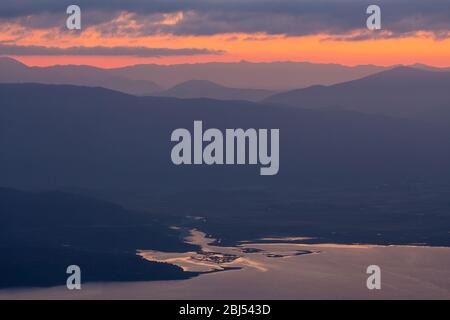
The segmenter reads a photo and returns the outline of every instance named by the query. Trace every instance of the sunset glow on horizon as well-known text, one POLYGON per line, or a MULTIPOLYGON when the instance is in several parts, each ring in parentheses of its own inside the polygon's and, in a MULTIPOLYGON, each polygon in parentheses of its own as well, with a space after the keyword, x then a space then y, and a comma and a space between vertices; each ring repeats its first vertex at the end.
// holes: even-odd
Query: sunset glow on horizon
POLYGON ((160 47, 175 49, 182 48, 204 48, 212 50, 223 50, 222 54, 212 54, 184 56, 139 57, 135 56, 27 56, 21 56, 7 55, 30 66, 43 66, 72 64, 79 65, 89 65, 106 68, 120 67, 139 64, 174 64, 220 62, 237 62, 241 61, 258 62, 292 61, 299 62, 324 63, 333 63, 351 66, 369 64, 384 66, 401 64, 410 65, 418 63, 438 67, 450 67, 450 39, 442 40, 436 40, 426 35, 396 39, 383 39, 359 41, 350 41, 328 40, 329 36, 325 35, 298 37, 270 37, 262 35, 254 36, 243 34, 232 34, 228 35, 172 37, 164 36, 155 36, 136 39, 116 38, 103 39, 99 35, 81 38, 65 36, 64 40, 27 39, 22 45, 37 45, 62 48, 70 46, 79 46, 94 47, 97 42, 108 47, 121 46, 134 47, 138 42, 139 46, 160 47))
POLYGON ((369 64, 381 66, 423 64, 438 67, 450 67, 450 35, 445 2, 432 7, 416 0, 405 11, 401 1, 387 2, 380 1, 385 14, 381 30, 367 30, 366 25, 366 6, 356 1, 341 3, 326 0, 321 4, 308 0, 298 0, 295 5, 288 1, 281 1, 276 5, 264 1, 252 0, 245 3, 233 1, 220 2, 205 0, 180 2, 170 0, 150 2, 131 1, 115 3, 109 6, 105 3, 79 1, 82 14, 82 30, 68 30, 65 25, 67 17, 65 9, 56 2, 50 1, 41 7, 32 5, 29 11, 23 12, 18 8, 0 5, 0 55, 14 58, 30 66, 43 66, 72 64, 87 65, 109 68, 140 64, 173 64, 246 61, 253 62, 287 61, 340 64, 350 66, 369 64), (74 54, 69 49, 79 49, 92 51, 74 54), (143 50, 157 51, 142 54, 143 50))

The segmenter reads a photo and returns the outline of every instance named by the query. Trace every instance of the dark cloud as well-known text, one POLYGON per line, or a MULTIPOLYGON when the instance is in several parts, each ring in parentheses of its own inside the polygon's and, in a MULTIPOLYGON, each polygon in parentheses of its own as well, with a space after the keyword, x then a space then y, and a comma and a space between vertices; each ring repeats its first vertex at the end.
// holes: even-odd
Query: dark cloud
POLYGON ((76 47, 62 48, 38 46, 21 46, 4 44, 0 43, 0 55, 29 56, 33 55, 44 56, 59 56, 63 55, 86 56, 126 56, 149 57, 176 56, 210 55, 213 54, 223 54, 223 51, 216 51, 205 49, 184 48, 180 49, 158 48, 136 47, 105 47, 101 46, 93 47, 76 47))
MULTIPOLYGON (((383 29, 397 35, 408 34, 420 31, 427 31, 435 33, 436 37, 447 37, 450 30, 450 0, 444 0, 277 0, 125 0, 80 0, 76 1, 56 0, 34 0, 8 1, 2 0, 0 4, 0 16, 6 19, 27 17, 29 24, 34 20, 30 17, 48 14, 54 15, 55 19, 35 19, 41 25, 62 23, 57 19, 65 16, 65 9, 69 4, 76 3, 83 9, 84 26, 100 25, 110 21, 123 11, 134 13, 134 18, 141 28, 129 30, 141 34, 152 34, 163 33, 183 35, 207 35, 227 33, 265 33, 271 35, 306 35, 324 33, 339 35, 346 34, 365 27, 366 14, 365 10, 369 4, 379 4, 382 9, 383 29), (160 15, 183 12, 185 17, 176 24, 172 25, 153 23, 160 15)), ((101 25, 101 31, 111 35, 116 31, 112 25, 101 25)))

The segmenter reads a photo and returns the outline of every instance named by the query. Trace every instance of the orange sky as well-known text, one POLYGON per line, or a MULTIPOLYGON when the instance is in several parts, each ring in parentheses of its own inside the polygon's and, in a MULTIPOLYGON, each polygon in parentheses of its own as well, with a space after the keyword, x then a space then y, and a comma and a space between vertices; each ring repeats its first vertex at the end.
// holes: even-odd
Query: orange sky
MULTIPOLYGON (((141 58, 137 57, 55 56, 48 57, 30 56, 13 57, 29 65, 40 66, 59 64, 85 64, 103 67, 116 67, 144 63, 172 64, 179 63, 192 63, 218 61, 236 61, 245 60, 255 62, 286 61, 305 61, 319 63, 335 63, 347 65, 369 64, 382 65, 409 64, 420 63, 442 67, 450 67, 450 39, 444 40, 436 40, 429 34, 419 34, 408 38, 355 41, 337 41, 327 40, 329 35, 319 35, 299 37, 293 37, 241 34, 227 34, 208 36, 169 36, 123 37, 117 36, 105 37, 93 30, 84 31, 82 37, 73 32, 55 32, 49 36, 49 30, 27 32, 26 36, 14 40, 14 44, 26 45, 64 47, 81 46, 142 46, 156 48, 202 48, 225 51, 223 55, 174 56, 155 58, 141 58)), ((16 26, 11 26, 0 34, 0 41, 12 40, 16 26)))

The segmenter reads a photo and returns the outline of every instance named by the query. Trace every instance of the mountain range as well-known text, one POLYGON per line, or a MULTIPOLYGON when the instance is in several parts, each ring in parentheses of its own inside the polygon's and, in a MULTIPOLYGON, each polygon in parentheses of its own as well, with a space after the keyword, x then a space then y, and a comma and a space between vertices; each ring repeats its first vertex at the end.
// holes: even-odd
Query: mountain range
POLYGON ((148 95, 162 90, 156 83, 146 80, 135 80, 120 76, 111 74, 107 69, 103 69, 90 66, 79 66, 71 65, 44 67, 29 67, 12 58, 0 58, 0 83, 27 83, 66 84, 95 87, 102 87, 123 92, 136 95, 148 95))
POLYGON ((264 100, 265 103, 282 104, 296 107, 317 109, 322 108, 339 108, 361 112, 408 118, 440 120, 443 116, 447 121, 450 114, 450 72, 420 69, 409 67, 398 67, 359 79, 330 86, 314 86, 276 94, 264 100))
POLYGON ((274 94, 274 91, 259 89, 247 89, 231 88, 219 85, 213 82, 204 80, 190 80, 177 85, 165 91, 157 93, 157 95, 170 97, 183 98, 208 98, 222 100, 235 100, 260 101, 274 94))
POLYGON ((113 74, 136 80, 152 81, 165 88, 170 88, 180 83, 196 79, 207 80, 226 87, 244 89, 251 88, 275 91, 282 91, 306 87, 319 84, 324 85, 329 85, 360 78, 387 69, 384 67, 369 65, 354 66, 354 67, 335 64, 319 64, 304 62, 281 62, 257 63, 242 61, 238 62, 220 63, 220 62, 189 64, 167 65, 146 64, 110 69, 113 74))
POLYGON ((19 61, 6 57, 0 57, 0 83, 30 82, 52 84, 67 84, 87 86, 98 86, 131 94, 140 95, 150 95, 171 88, 184 82, 198 79, 213 82, 218 85, 230 88, 245 89, 252 88, 273 91, 280 91, 301 88, 317 84, 328 85, 360 78, 384 70, 384 67, 372 66, 357 66, 353 67, 331 64, 317 64, 302 62, 289 62, 255 63, 246 62, 230 63, 210 63, 167 65, 155 65, 151 64, 107 69, 81 65, 67 65, 43 67, 29 67, 19 61))
POLYGON ((311 110, 295 106, 269 105, 240 101, 225 101, 206 99, 184 99, 161 97, 138 97, 105 89, 60 85, 26 84, 0 84, 0 173, 3 185, 20 188, 37 187, 45 188, 75 187, 97 189, 112 189, 159 190, 212 185, 267 185, 287 187, 311 180, 340 184, 346 181, 364 181, 432 176, 446 176, 450 152, 448 126, 438 127, 417 121, 331 108, 311 110), (171 147, 170 136, 173 130, 180 128, 192 129, 194 120, 202 120, 205 127, 222 129, 233 128, 280 128, 280 173, 273 177, 260 177, 256 166, 174 166, 170 159, 171 147))

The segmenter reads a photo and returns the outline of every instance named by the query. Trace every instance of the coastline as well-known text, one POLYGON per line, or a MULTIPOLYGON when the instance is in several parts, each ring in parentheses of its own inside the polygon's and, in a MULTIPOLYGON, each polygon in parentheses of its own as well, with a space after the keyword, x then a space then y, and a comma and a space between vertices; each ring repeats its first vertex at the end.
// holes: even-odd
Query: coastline
POLYGON ((211 272, 211 262, 198 264, 208 268, 203 275, 186 280, 115 283, 86 283, 79 292, 69 291, 64 287, 56 287, 44 289, 24 289, 0 290, 0 299, 148 299, 152 300, 167 299, 204 299, 208 300, 225 299, 393 299, 450 299, 450 248, 441 247, 354 245, 273 243, 269 244, 244 244, 237 247, 217 247, 210 244, 214 239, 205 237, 203 233, 198 231, 187 240, 196 243, 202 242, 202 252, 214 252, 221 248, 223 253, 240 251, 242 256, 232 261, 217 263, 225 272, 211 272), (382 272, 382 290, 367 290, 366 285, 366 267, 373 264, 380 265, 382 272), (309 251, 316 254, 290 255, 271 257, 266 253, 292 253, 298 250, 309 251), (258 250, 245 253, 250 248, 258 250), (230 266, 238 269, 229 270, 230 266))

